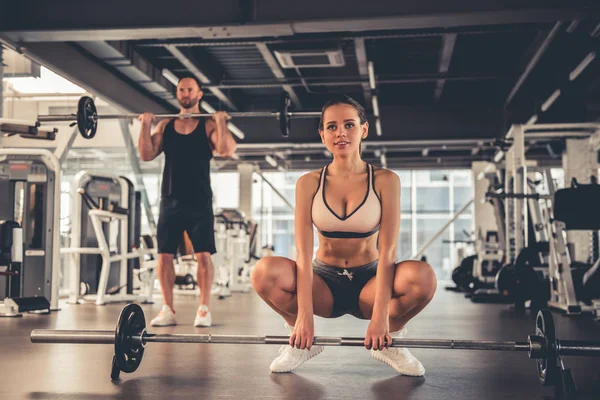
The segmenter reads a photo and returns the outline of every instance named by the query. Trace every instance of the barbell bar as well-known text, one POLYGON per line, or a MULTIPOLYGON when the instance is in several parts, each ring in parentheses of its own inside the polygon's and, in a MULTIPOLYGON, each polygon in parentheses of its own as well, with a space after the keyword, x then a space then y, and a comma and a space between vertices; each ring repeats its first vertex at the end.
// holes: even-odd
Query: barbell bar
MULTIPOLYGON (((91 139, 95 136, 99 119, 136 119, 141 114, 117 114, 99 115, 94 101, 91 97, 83 96, 78 100, 77 114, 39 115, 37 121, 39 124, 49 122, 73 121, 78 127, 81 136, 87 139, 91 139)), ((291 121, 292 118, 312 118, 321 116, 321 112, 290 112, 289 109, 291 102, 288 92, 283 92, 280 99, 279 111, 227 112, 232 118, 239 117, 274 117, 279 119, 281 133, 283 137, 288 137, 290 133, 291 121)), ((208 113, 179 113, 175 114, 156 114, 156 118, 177 118, 181 119, 210 117, 214 114, 208 113)))
MULTIPOLYGON (((262 344, 285 345, 289 343, 289 336, 214 335, 210 334, 154 334, 146 332, 146 321, 142 308, 136 304, 127 304, 120 313, 115 331, 101 330, 32 330, 30 337, 31 343, 76 344, 113 344, 115 351, 110 379, 118 379, 121 372, 132 373, 140 366, 145 347, 148 343, 228 344, 262 344)), ((600 342, 589 341, 557 340, 552 313, 547 310, 539 310, 536 320, 536 332, 523 342, 505 341, 434 339, 417 339, 393 338, 390 347, 463 350, 480 350, 528 352, 529 358, 537 360, 538 378, 543 385, 557 385, 561 379, 561 356, 585 356, 600 357, 600 342)), ((313 345, 333 346, 350 346, 359 347, 364 346, 364 337, 338 337, 316 336, 313 341, 313 345)))

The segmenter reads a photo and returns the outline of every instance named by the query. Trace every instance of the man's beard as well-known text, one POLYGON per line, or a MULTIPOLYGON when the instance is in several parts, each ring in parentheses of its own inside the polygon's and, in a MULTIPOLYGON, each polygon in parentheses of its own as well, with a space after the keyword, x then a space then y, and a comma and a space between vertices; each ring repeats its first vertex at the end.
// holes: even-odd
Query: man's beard
POLYGON ((198 99, 188 99, 186 100, 178 100, 178 101, 182 108, 189 109, 193 108, 194 107, 198 104, 198 99))

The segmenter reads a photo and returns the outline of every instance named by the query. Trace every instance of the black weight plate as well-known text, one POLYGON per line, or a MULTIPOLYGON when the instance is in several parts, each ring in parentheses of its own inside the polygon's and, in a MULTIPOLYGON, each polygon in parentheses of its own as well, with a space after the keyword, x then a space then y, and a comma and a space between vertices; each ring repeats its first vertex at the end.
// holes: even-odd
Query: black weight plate
POLYGON ((510 264, 507 264, 500 269, 496 275, 495 282, 495 286, 499 293, 506 297, 513 299, 515 298, 515 294, 518 290, 518 282, 514 265, 510 264))
POLYGON ((91 139, 95 136, 97 129, 97 110, 94 103, 93 99, 87 96, 82 96, 78 102, 77 121, 78 129, 82 137, 87 139, 91 139))
POLYGON ((538 377, 542 385, 547 386, 555 385, 560 376, 558 363, 555 326, 551 312, 548 310, 540 310, 537 315, 536 322, 536 335, 542 337, 544 340, 544 357, 537 358, 537 363, 538 377))
POLYGON ((116 361, 121 371, 128 373, 134 372, 139 366, 142 360, 144 348, 140 341, 132 340, 132 337, 141 337, 145 330, 146 326, 145 317, 143 311, 139 305, 135 304, 129 304, 123 308, 119 317, 115 334, 115 353, 116 361))

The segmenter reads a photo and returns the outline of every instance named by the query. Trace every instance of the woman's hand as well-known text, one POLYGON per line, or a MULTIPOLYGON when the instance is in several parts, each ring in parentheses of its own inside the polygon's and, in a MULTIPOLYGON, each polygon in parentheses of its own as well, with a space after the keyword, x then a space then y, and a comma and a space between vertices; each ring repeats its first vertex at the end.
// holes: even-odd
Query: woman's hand
POLYGON ((314 336, 314 317, 311 313, 311 315, 299 316, 297 318, 294 330, 290 337, 289 344, 293 347, 300 349, 310 349, 313 344, 314 336))
POLYGON ((366 334, 364 344, 366 349, 381 350, 390 346, 392 342, 392 339, 389 333, 389 322, 388 318, 378 317, 373 317, 370 322, 366 334))

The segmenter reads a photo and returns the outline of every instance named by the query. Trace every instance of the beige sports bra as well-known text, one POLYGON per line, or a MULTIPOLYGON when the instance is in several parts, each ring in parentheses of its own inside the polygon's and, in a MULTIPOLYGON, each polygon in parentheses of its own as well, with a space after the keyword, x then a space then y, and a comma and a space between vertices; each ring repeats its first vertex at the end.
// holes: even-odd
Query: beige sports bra
POLYGON ((313 223, 321 235, 332 238, 365 238, 371 236, 379 230, 381 218, 381 200, 375 191, 374 180, 374 171, 372 165, 367 164, 368 172, 366 192, 364 199, 359 206, 345 217, 339 217, 326 202, 326 187, 327 165, 321 172, 318 189, 313 198, 311 214, 313 223))

